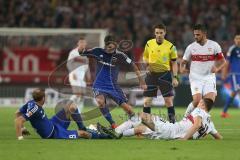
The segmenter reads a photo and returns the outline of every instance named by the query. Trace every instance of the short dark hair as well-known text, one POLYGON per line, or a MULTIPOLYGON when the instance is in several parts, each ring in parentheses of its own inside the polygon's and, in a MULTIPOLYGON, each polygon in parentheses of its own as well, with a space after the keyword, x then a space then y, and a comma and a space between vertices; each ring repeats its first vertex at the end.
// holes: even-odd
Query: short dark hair
POLYGON ((106 37, 105 35, 104 42, 106 46, 107 44, 112 42, 116 43, 117 41, 115 36, 111 35, 107 35, 106 37))
POLYGON ((200 30, 204 32, 207 32, 207 29, 205 25, 201 24, 197 24, 193 26, 193 30, 200 30))
POLYGON ((34 89, 34 91, 32 93, 33 100, 37 102, 41 101, 45 96, 45 93, 44 89, 38 88, 36 89, 34 89))
POLYGON ((156 29, 162 29, 166 31, 166 26, 162 23, 155 25, 153 29, 155 30, 156 29))
POLYGON ((214 102, 212 99, 208 98, 203 98, 204 103, 208 111, 210 111, 212 109, 214 102))

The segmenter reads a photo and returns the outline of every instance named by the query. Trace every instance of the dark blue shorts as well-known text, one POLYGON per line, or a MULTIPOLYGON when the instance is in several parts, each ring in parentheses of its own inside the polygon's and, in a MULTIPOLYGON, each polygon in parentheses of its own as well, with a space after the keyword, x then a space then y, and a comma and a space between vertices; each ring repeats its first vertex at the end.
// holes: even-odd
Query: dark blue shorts
POLYGON ((111 98, 113 101, 119 105, 124 104, 122 103, 127 103, 128 99, 127 99, 125 94, 124 94, 122 90, 119 86, 115 86, 113 87, 108 89, 98 88, 93 88, 93 92, 95 97, 99 96, 97 95, 102 95, 106 98, 107 97, 111 98))
POLYGON ((77 130, 67 130, 68 126, 69 128, 70 120, 67 119, 65 114, 64 110, 60 110, 62 111, 59 111, 56 115, 51 118, 52 123, 53 121, 54 128, 54 132, 52 136, 51 137, 51 138, 56 139, 76 139, 78 138, 78 134, 77 130))
POLYGON ((240 74, 232 74, 231 73, 230 78, 232 89, 234 92, 235 92, 240 90, 240 74))

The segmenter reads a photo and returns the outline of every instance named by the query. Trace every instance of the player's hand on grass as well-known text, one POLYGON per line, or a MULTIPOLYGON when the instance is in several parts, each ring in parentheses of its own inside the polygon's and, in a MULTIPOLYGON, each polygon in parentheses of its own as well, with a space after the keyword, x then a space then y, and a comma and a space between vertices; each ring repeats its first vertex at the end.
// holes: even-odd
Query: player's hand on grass
POLYGON ((22 127, 22 135, 27 136, 31 135, 29 131, 24 127, 23 129, 22 127))

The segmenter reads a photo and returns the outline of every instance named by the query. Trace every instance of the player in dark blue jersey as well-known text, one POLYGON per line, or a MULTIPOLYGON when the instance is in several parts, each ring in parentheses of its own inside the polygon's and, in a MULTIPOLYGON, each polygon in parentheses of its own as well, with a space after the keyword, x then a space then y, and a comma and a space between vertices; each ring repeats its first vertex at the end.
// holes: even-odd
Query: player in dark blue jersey
POLYGON ((42 138, 47 139, 69 139, 86 138, 99 139, 112 138, 112 136, 94 131, 90 130, 86 130, 85 126, 83 125, 81 117, 75 104, 73 103, 69 103, 50 119, 49 120, 42 107, 44 103, 45 99, 45 94, 43 90, 39 89, 35 89, 33 92, 33 100, 29 101, 19 109, 16 113, 15 123, 16 131, 16 135, 19 140, 23 140, 23 135, 27 135, 29 133, 24 126, 25 121, 30 121, 31 125, 42 138), (70 123, 70 117, 76 122, 78 126, 78 130, 67 130, 70 123))
POLYGON ((137 67, 127 55, 117 49, 117 43, 115 37, 111 35, 107 35, 104 40, 105 44, 105 48, 94 48, 89 50, 85 50, 85 48, 79 48, 79 54, 88 56, 93 57, 97 60, 97 65, 96 78, 93 84, 93 90, 95 98, 100 109, 105 118, 106 118, 113 128, 117 127, 113 120, 108 108, 106 106, 106 98, 108 97, 115 101, 119 106, 121 106, 130 117, 134 114, 132 107, 127 103, 127 99, 125 95, 120 87, 117 82, 118 78, 119 68, 120 65, 126 65, 133 68, 139 80, 141 88, 146 89, 145 83, 140 76, 140 72, 137 67))
POLYGON ((221 112, 221 117, 225 118, 229 117, 229 113, 228 115, 227 111, 237 93, 239 93, 240 89, 240 33, 238 33, 237 35, 236 33, 234 40, 235 44, 229 48, 229 50, 227 54, 227 66, 223 71, 222 79, 226 80, 227 74, 228 72, 231 80, 231 82, 232 92, 230 97, 226 100, 223 110, 222 114, 221 112))

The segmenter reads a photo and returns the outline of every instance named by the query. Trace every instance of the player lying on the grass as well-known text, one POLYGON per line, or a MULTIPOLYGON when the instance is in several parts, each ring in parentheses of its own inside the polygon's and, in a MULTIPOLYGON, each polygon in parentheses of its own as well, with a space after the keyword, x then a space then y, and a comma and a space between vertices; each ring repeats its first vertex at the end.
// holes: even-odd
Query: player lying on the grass
POLYGON ((209 112, 213 105, 213 101, 207 98, 203 98, 199 103, 197 107, 188 117, 174 124, 168 122, 164 120, 160 117, 145 113, 140 113, 138 117, 138 123, 128 120, 119 126, 114 130, 119 134, 123 134, 123 136, 143 135, 151 139, 182 139, 186 140, 191 139, 198 139, 210 134, 216 139, 222 139, 222 137, 217 131, 214 126, 213 122, 210 120, 210 116, 209 112))
POLYGON ((19 109, 16 113, 15 123, 16 133, 18 140, 22 140, 24 135, 30 134, 24 126, 25 121, 30 121, 31 125, 42 138, 47 139, 75 139, 79 138, 96 139, 109 139, 114 137, 107 134, 101 133, 91 130, 87 130, 83 123, 80 115, 78 111, 77 107, 74 103, 70 103, 63 108, 55 115, 49 120, 47 116, 44 111, 42 106, 44 105, 45 99, 45 95, 44 90, 40 89, 35 89, 32 95, 34 99, 29 101, 19 109), (70 117, 76 122, 78 126, 78 130, 67 130, 67 129, 71 122, 70 117))

